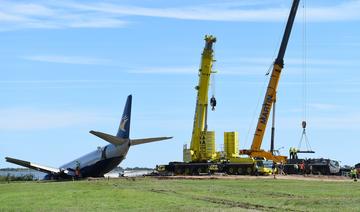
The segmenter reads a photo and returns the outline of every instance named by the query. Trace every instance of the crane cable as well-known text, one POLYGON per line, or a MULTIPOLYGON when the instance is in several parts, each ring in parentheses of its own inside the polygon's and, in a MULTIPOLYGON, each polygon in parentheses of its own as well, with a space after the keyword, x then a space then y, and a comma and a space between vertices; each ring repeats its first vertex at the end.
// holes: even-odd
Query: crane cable
POLYGON ((303 94, 303 120, 306 121, 307 119, 307 28, 306 24, 307 20, 306 13, 306 0, 303 0, 303 37, 302 35, 303 42, 303 46, 302 51, 303 49, 302 60, 303 78, 303 86, 302 90, 303 94))
MULTIPOLYGON (((261 88, 258 96, 257 103, 254 109, 252 116, 251 122, 248 129, 244 142, 244 146, 246 146, 247 145, 250 134, 250 132, 255 121, 256 115, 257 112, 260 104, 260 102, 263 96, 264 91, 266 87, 267 78, 268 74, 266 74, 263 81, 262 88, 261 88)), ((269 69, 274 65, 272 64, 269 69)))
MULTIPOLYGON (((244 146, 246 146, 249 141, 250 131, 251 131, 255 121, 257 113, 260 107, 260 103, 266 91, 266 86, 270 76, 271 71, 273 70, 274 63, 276 56, 277 50, 276 48, 272 48, 274 49, 272 57, 272 61, 267 70, 264 76, 262 85, 260 90, 259 93, 256 106, 255 107, 252 116, 246 135, 244 142, 244 146)), ((282 38, 280 33, 278 36, 278 42, 277 40, 276 46, 279 46, 282 38)), ((285 21, 284 26, 286 26, 286 22, 285 21)))
POLYGON ((298 149, 301 149, 302 143, 304 140, 307 150, 311 150, 311 147, 306 134, 307 116, 307 45, 306 47, 307 41, 307 29, 306 4, 306 0, 303 0, 302 3, 303 3, 302 8, 303 6, 303 23, 302 44, 302 104, 303 114, 302 129, 303 127, 302 133, 298 147, 298 149))
POLYGON ((215 82, 216 84, 215 79, 215 74, 214 72, 211 76, 211 84, 210 82, 211 86, 211 92, 212 96, 215 96, 216 95, 215 91, 216 93, 216 87, 214 86, 216 86, 215 82))

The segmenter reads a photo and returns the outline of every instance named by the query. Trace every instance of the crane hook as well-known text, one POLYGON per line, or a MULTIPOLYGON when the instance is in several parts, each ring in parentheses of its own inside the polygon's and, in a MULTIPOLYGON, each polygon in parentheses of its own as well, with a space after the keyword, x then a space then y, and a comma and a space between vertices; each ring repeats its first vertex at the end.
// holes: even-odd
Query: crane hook
POLYGON ((306 121, 302 121, 302 128, 305 129, 307 124, 306 121))
POLYGON ((210 100, 210 104, 212 108, 212 111, 214 111, 216 106, 216 102, 217 103, 215 98, 213 95, 212 98, 210 100))

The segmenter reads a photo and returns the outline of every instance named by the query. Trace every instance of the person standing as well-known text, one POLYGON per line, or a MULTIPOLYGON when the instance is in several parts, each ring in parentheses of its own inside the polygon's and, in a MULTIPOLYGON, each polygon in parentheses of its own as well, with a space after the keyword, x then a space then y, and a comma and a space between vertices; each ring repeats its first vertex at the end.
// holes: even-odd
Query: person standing
POLYGON ((282 160, 279 166, 279 171, 280 175, 285 175, 284 168, 284 164, 282 160))
POLYGON ((276 178, 276 170, 277 172, 276 168, 276 164, 273 160, 272 169, 272 173, 275 180, 276 178))
POLYGON ((305 174, 305 166, 304 162, 302 162, 299 164, 300 174, 306 175, 305 174))
POLYGON ((76 162, 75 175, 76 180, 77 178, 78 180, 81 176, 79 175, 81 175, 80 170, 80 164, 77 160, 76 162))
POLYGON ((357 180, 357 172, 356 168, 355 168, 351 170, 351 179, 355 180, 353 181, 356 182, 357 180))

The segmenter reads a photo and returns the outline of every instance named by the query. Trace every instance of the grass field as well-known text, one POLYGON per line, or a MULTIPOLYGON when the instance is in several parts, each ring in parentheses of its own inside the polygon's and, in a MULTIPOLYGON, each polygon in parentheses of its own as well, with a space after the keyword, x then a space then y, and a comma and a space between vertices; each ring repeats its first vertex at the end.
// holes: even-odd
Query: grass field
POLYGON ((261 179, 204 179, 200 180, 180 179, 163 180, 152 178, 128 178, 107 180, 56 182, 13 182, 0 184, 0 211, 111 211, 239 211, 248 210, 271 211, 360 211, 360 183, 348 181, 330 182, 316 181, 261 179))

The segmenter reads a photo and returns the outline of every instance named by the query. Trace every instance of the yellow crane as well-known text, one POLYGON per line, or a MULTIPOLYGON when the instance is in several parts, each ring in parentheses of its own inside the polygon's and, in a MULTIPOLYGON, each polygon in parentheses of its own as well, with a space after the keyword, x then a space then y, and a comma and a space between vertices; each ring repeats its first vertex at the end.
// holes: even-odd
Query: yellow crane
MULTIPOLYGON (((196 85, 197 95, 194 120, 190 148, 184 145, 183 152, 183 162, 170 162, 166 165, 158 165, 156 169, 161 174, 166 174, 189 175, 204 173, 220 172, 230 174, 267 174, 271 173, 271 169, 261 158, 278 162, 286 162, 286 156, 276 156, 271 152, 260 149, 264 135, 269 115, 275 100, 277 88, 283 66, 283 59, 298 6, 300 0, 294 0, 288 20, 278 55, 275 61, 259 118, 252 145, 250 150, 239 150, 238 136, 238 132, 224 132, 224 151, 220 152, 215 151, 215 131, 208 131, 207 121, 208 113, 208 94, 211 74, 216 73, 211 69, 214 61, 213 46, 217 39, 210 35, 205 36, 205 46, 202 55, 200 68, 198 73, 199 79, 197 87, 196 85), (246 157, 242 157, 244 154, 250 155, 246 157)), ((209 104, 214 108, 216 104, 216 100, 212 98, 209 104)))
MULTIPOLYGON (((201 63, 198 75, 199 79, 198 84, 195 88, 197 90, 196 103, 192 134, 190 148, 184 145, 183 152, 183 162, 171 162, 166 165, 158 165, 156 169, 162 174, 191 175, 203 173, 207 173, 219 172, 231 174, 257 174, 259 170, 255 159, 249 157, 243 158, 239 157, 238 138, 238 132, 224 132, 224 152, 216 152, 215 145, 215 131, 208 131, 207 120, 208 114, 209 90, 211 74, 215 73, 212 69, 214 58, 213 45, 216 41, 215 37, 208 34, 205 38, 205 46, 202 53, 201 63)), ((209 103, 213 111, 217 101, 213 95, 209 103)), ((261 169, 262 173, 265 169, 261 169)))
POLYGON ((211 69, 214 61, 213 50, 213 45, 216 41, 215 37, 208 34, 205 38, 205 46, 202 55, 201 61, 201 65, 199 71, 199 80, 198 84, 195 88, 197 91, 197 95, 195 111, 194 119, 192 136, 191 140, 190 149, 191 161, 196 162, 212 160, 215 158, 215 154, 214 131, 207 131, 208 102, 208 93, 210 81, 210 75, 215 72, 211 69))
POLYGON ((286 162, 287 156, 277 156, 273 154, 273 152, 262 150, 261 147, 267 124, 270 113, 275 100, 276 100, 276 94, 278 85, 280 78, 281 72, 283 68, 284 64, 284 57, 292 28, 300 0, 294 0, 291 9, 286 26, 279 51, 277 57, 274 62, 273 67, 265 96, 263 102, 261 111, 258 120, 257 125, 250 150, 241 150, 239 154, 247 154, 252 157, 257 158, 265 158, 268 160, 272 160, 275 162, 286 162))

